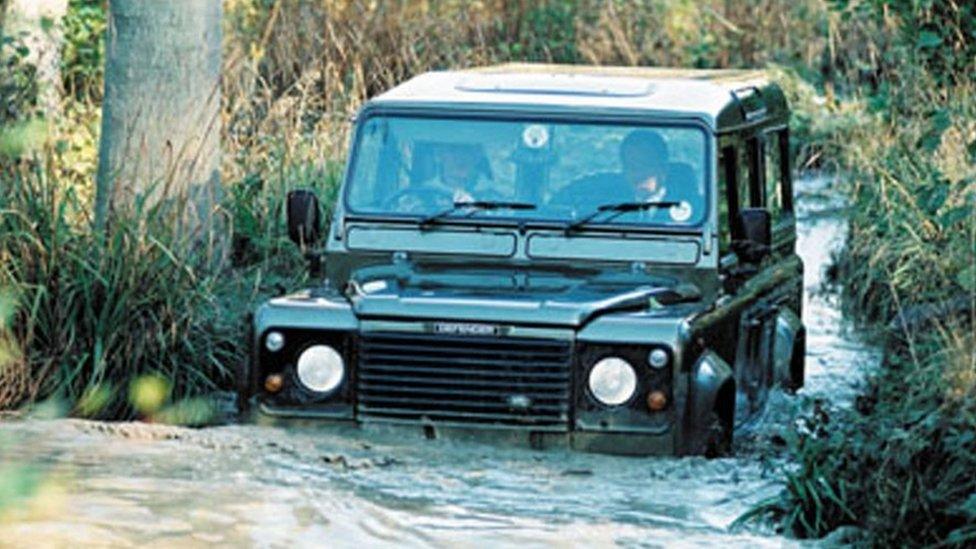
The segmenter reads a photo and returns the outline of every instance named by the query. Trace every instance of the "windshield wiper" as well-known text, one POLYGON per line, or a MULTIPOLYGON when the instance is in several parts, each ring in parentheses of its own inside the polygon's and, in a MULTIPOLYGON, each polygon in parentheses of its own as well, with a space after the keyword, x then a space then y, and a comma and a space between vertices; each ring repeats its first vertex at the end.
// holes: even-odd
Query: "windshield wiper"
POLYGON ((533 210, 537 208, 535 204, 524 202, 502 201, 456 201, 451 208, 445 210, 428 216, 422 219, 419 224, 421 229, 426 228, 443 220, 452 214, 459 211, 468 209, 472 210, 465 217, 469 217, 479 211, 484 211, 504 209, 519 210, 533 210))
POLYGON ((605 204, 600 206, 592 213, 577 221, 568 224, 565 228, 565 234, 568 235, 580 229, 590 223, 596 218, 609 212, 612 213, 600 221, 604 222, 608 222, 625 213, 660 208, 665 208, 679 206, 681 203, 674 201, 635 201, 631 202, 625 202, 605 204))

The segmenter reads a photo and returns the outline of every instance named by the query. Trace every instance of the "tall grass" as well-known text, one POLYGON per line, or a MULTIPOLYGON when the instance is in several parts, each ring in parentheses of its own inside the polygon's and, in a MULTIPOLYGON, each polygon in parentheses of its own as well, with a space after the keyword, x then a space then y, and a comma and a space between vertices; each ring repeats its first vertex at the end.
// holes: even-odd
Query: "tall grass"
POLYGON ((170 380, 175 390, 173 398, 214 389, 225 380, 237 350, 235 319, 204 312, 215 309, 215 279, 197 264, 190 243, 181 240, 175 204, 138 205, 131 215, 116 220, 107 235, 91 231, 87 205, 79 202, 71 188, 62 188, 42 166, 17 169, 5 176, 0 193, 0 284, 16 298, 12 329, 30 368, 30 396, 54 395, 76 404, 100 394, 108 395, 96 413, 112 417, 132 415, 133 411, 124 397, 130 381, 143 375, 156 374, 170 380))
POLYGON ((260 171, 270 151, 281 151, 290 162, 320 164, 324 158, 342 158, 348 138, 349 120, 364 100, 421 72, 509 61, 733 67, 765 66, 769 62, 808 68, 804 72, 838 71, 853 54, 831 53, 831 45, 848 39, 831 28, 832 14, 822 0, 730 2, 723 0, 655 0, 648 2, 589 0, 545 0, 540 2, 428 0, 389 2, 311 0, 300 2, 269 2, 262 0, 235 0, 227 3, 224 85, 226 133, 225 175, 234 181, 260 171))
POLYGON ((236 184, 224 205, 231 220, 227 229, 234 236, 230 264, 216 266, 191 232, 183 229, 185 209, 179 199, 149 205, 140 198, 133 209, 116 215, 104 234, 92 230, 91 201, 57 179, 58 170, 43 160, 0 172, 0 288, 2 292, 0 340, 7 343, 0 366, 0 409, 38 398, 55 397, 67 404, 74 414, 99 417, 145 417, 169 404, 231 386, 231 373, 247 357, 246 317, 260 299, 299 285, 304 275, 304 262, 285 235, 282 204, 287 191, 295 186, 317 189, 326 200, 336 192, 338 165, 290 167, 267 180, 256 177, 236 184), (140 406, 132 391, 140 384, 147 392, 165 393, 158 406, 140 406))
POLYGON ((972 546, 976 541, 976 276, 976 79, 976 7, 966 2, 918 3, 877 1, 864 6, 862 18, 880 23, 878 43, 884 43, 884 58, 879 61, 880 80, 858 89, 861 123, 846 127, 831 139, 844 146, 834 148, 852 198, 848 246, 837 259, 837 276, 842 285, 845 306, 855 319, 878 330, 886 354, 880 370, 871 376, 855 408, 826 419, 821 413, 810 418, 817 436, 793 434, 790 447, 794 460, 784 469, 784 492, 759 506, 752 514, 771 516, 787 531, 803 537, 819 537, 844 524, 868 530, 872 545, 972 546))

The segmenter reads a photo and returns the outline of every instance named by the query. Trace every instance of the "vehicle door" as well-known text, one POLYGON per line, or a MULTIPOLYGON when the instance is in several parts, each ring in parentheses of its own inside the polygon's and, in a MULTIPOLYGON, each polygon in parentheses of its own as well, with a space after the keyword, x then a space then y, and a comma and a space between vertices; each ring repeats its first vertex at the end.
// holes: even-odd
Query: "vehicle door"
POLYGON ((723 148, 721 161, 724 174, 730 239, 721 264, 725 289, 736 306, 733 361, 736 379, 736 423, 740 424, 749 420, 762 410, 775 379, 773 365, 776 319, 781 307, 787 306, 793 292, 789 290, 790 272, 797 267, 791 264, 795 242, 795 222, 792 215, 792 201, 788 200, 788 166, 778 160, 784 157, 780 139, 788 139, 785 128, 773 128, 741 139, 729 140, 723 148), (767 253, 755 258, 740 251, 744 232, 740 215, 745 208, 764 208, 771 214, 771 246, 767 253))

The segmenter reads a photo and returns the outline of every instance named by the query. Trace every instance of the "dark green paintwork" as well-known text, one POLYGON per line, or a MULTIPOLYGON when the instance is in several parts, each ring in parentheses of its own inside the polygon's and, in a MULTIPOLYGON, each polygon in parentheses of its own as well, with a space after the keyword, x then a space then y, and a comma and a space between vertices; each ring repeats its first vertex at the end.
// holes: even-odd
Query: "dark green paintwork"
MULTIPOLYGON (((572 340, 577 349, 620 349, 638 356, 653 345, 672 350, 669 388, 671 403, 664 412, 651 413, 641 408, 575 410, 565 438, 576 448, 622 453, 702 453, 714 412, 730 427, 761 409, 768 386, 777 383, 796 387, 803 379, 784 379, 797 370, 796 347, 802 344, 801 302, 802 264, 794 251, 795 225, 788 214, 774 228, 772 253, 759 265, 745 265, 732 253, 720 258, 718 240, 729 228, 718 225, 718 143, 738 143, 786 124, 788 111, 781 90, 771 83, 761 83, 744 98, 729 97, 728 104, 707 115, 636 110, 423 101, 380 101, 365 108, 387 112, 494 112, 514 117, 522 113, 648 121, 690 120, 708 127, 712 162, 709 181, 712 203, 706 225, 699 230, 628 232, 610 227, 566 237, 560 226, 483 226, 459 222, 424 230, 403 221, 349 217, 338 203, 325 245, 326 282, 306 292, 272 300, 257 311, 254 322, 255 350, 243 396, 256 394, 264 412, 277 416, 355 419, 355 392, 350 386, 333 402, 287 402, 264 394, 260 383, 266 373, 288 368, 262 350, 263 335, 270 329, 317 331, 349 339, 347 364, 356 364, 355 334, 375 332, 424 332, 436 321, 460 321, 500 325, 510 337, 572 340), (679 284, 695 288, 701 298, 667 305, 654 296, 679 284)), ((578 356, 573 364, 576 392, 587 367, 578 356)), ((433 423, 427 429, 458 427, 433 423)))

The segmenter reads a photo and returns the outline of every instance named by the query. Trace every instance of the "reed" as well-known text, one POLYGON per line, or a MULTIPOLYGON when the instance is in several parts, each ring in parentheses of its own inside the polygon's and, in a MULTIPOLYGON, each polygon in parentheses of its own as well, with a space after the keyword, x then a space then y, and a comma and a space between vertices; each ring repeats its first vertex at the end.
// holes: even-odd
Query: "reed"
MULTIPOLYGON (((174 399, 215 389, 225 382, 238 346, 236 321, 218 313, 215 287, 220 279, 207 272, 178 228, 177 204, 162 204, 149 209, 140 203, 130 217, 119 217, 106 235, 90 231, 89 206, 79 201, 71 189, 60 186, 43 166, 21 168, 5 175, 0 191, 0 284, 11 298, 9 329, 28 368, 29 390, 25 397, 58 397, 73 407, 89 396, 107 391, 111 397, 89 415, 104 417, 132 417, 134 411, 124 397, 130 381, 143 375, 158 374, 172 381, 174 399)), ((5 377, 15 370, 6 367, 0 374, 5 377)), ((8 407, 17 400, 0 403, 8 407)))

